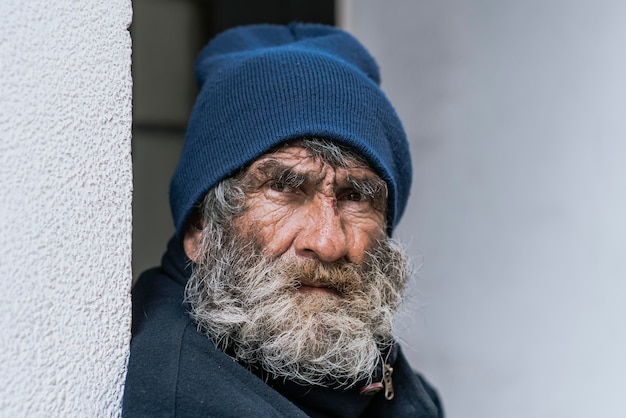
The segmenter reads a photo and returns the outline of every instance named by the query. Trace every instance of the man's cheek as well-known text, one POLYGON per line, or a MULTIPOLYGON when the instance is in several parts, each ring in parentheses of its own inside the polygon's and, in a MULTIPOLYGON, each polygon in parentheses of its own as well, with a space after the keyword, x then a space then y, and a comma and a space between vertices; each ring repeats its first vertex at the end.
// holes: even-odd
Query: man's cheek
MULTIPOLYGON (((281 249, 283 252, 287 250, 289 243, 297 232, 297 227, 298 223, 296 217, 295 210, 286 206, 274 205, 265 205, 258 207, 249 206, 246 214, 238 219, 235 226, 242 238, 252 240, 261 245, 266 253, 268 249, 272 253, 281 249)), ((280 254, 267 254, 265 255, 275 256, 280 254)))

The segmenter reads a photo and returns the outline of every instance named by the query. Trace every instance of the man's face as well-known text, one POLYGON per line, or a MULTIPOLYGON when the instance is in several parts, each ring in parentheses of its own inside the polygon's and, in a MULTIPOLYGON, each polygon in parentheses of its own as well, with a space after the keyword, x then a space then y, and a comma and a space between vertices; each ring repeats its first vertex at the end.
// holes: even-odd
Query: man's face
POLYGON ((243 180, 248 193, 246 201, 247 211, 238 219, 236 226, 244 236, 254 237, 263 247, 264 254, 272 258, 301 259, 315 259, 326 263, 343 262, 361 263, 366 250, 384 235, 384 182, 368 167, 333 167, 313 156, 309 150, 296 146, 290 146, 260 158, 251 165, 243 180))
POLYGON ((388 240, 384 231, 386 185, 370 168, 349 159, 344 165, 330 164, 305 147, 289 146, 261 157, 251 165, 239 181, 245 195, 243 213, 234 216, 222 227, 206 217, 203 231, 189 231, 184 240, 185 251, 194 263, 193 273, 186 290, 193 316, 203 331, 240 361, 257 365, 273 376, 282 376, 304 383, 322 384, 330 375, 336 384, 349 385, 368 377, 379 362, 380 352, 391 340, 392 319, 398 307, 408 276, 405 253, 388 240))

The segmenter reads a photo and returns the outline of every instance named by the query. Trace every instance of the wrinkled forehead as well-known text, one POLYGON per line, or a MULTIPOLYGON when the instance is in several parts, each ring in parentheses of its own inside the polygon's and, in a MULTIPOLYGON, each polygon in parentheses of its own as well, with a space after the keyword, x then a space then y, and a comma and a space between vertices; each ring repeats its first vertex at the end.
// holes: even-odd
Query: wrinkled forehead
POLYGON ((259 157, 247 168, 246 172, 268 173, 277 168, 289 168, 294 172, 315 174, 330 168, 340 176, 373 177, 382 180, 362 157, 353 151, 336 148, 330 149, 315 149, 305 145, 300 141, 296 141, 273 150, 259 157))
POLYGON ((334 168, 360 168, 369 170, 377 175, 367 160, 356 150, 343 144, 330 140, 314 138, 302 138, 295 140, 289 141, 273 148, 255 160, 252 164, 265 160, 271 159, 312 164, 315 163, 328 165, 334 168))

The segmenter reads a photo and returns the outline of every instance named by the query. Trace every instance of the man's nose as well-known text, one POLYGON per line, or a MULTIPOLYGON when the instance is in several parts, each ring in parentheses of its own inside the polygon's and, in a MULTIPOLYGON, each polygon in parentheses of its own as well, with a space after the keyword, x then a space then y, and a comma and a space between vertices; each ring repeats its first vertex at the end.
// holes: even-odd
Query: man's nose
POLYGON ((341 217, 337 207, 337 203, 334 197, 322 196, 314 199, 308 205, 303 227, 300 231, 294 242, 296 253, 297 255, 310 258, 316 258, 321 261, 330 262, 338 261, 343 258, 347 257, 349 249, 347 237, 341 217))

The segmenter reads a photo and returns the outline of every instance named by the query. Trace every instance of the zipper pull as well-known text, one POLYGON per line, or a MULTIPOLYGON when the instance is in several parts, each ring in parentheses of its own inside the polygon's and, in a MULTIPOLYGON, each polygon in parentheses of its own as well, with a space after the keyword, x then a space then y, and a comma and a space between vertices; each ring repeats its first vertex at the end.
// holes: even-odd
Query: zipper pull
POLYGON ((394 392, 392 382, 392 378, 393 368, 388 364, 384 364, 383 379, 385 390, 384 396, 388 400, 392 400, 394 397, 394 392))

